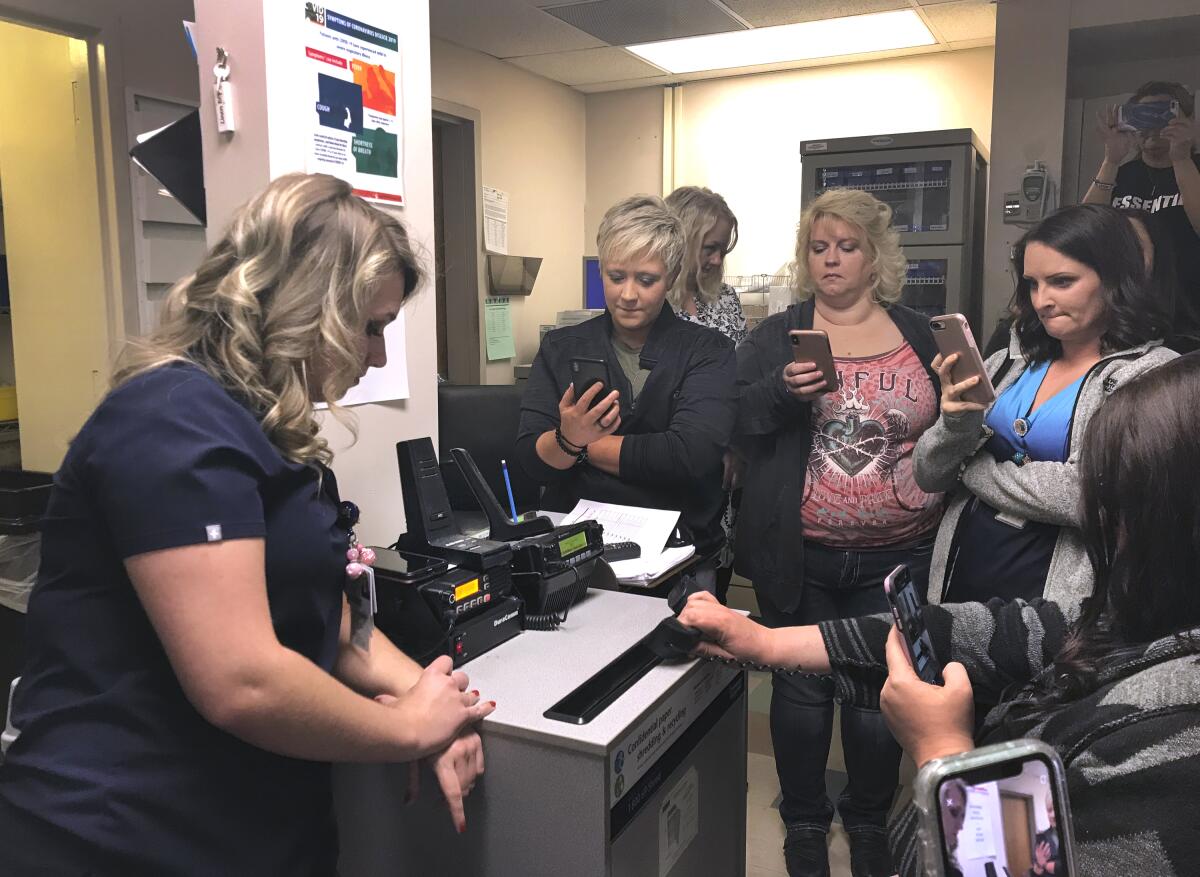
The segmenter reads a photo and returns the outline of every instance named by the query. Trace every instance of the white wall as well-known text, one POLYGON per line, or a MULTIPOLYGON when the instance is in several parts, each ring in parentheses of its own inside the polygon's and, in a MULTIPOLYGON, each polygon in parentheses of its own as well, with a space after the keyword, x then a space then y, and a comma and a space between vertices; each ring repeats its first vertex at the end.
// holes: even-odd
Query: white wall
MULTIPOLYGON (((286 56, 294 47, 274 18, 276 0, 197 0, 202 58, 218 43, 230 49, 238 70, 239 130, 232 138, 223 138, 214 130, 211 89, 201 90, 210 231, 220 230, 234 209, 275 176, 304 169, 305 125, 308 115, 296 108, 293 70, 286 56), (271 14, 264 32, 263 4, 271 14)), ((404 528, 403 505, 394 447, 396 441, 423 436, 437 437, 435 300, 428 283, 406 304, 406 350, 410 398, 402 402, 361 405, 351 410, 358 423, 358 441, 352 445, 349 433, 329 417, 322 428, 336 454, 334 466, 342 496, 356 502, 363 512, 358 534, 365 543, 389 544, 404 528)), ((433 229, 428 7, 423 1, 408 0, 402 6, 400 83, 404 122, 403 169, 407 206, 398 212, 417 243, 432 253, 433 229)))
POLYGON ((579 307, 582 295, 581 259, 583 255, 585 194, 587 181, 585 95, 490 56, 435 39, 431 44, 432 96, 475 109, 480 113, 482 184, 508 192, 510 201, 508 249, 510 255, 542 257, 543 262, 531 297, 512 297, 516 359, 487 363, 484 345, 481 290, 481 369, 484 383, 512 383, 514 364, 531 362, 538 348, 538 324, 553 323, 558 310, 579 307))
POLYGON ((987 48, 688 83, 679 89, 681 106, 676 118, 674 151, 675 185, 704 185, 722 193, 739 219, 739 243, 726 262, 727 274, 773 273, 792 258, 801 191, 800 141, 811 139, 972 127, 986 146, 992 134, 991 120, 993 51, 987 48))
POLYGON ((1003 193, 1018 188, 1024 168, 1034 160, 1044 161, 1054 181, 1061 180, 1064 133, 1070 4, 1069 0, 1004 0, 997 7, 991 158, 984 263, 984 324, 976 334, 988 338, 995 320, 1004 312, 1015 285, 1008 266, 1011 246, 1023 234, 1023 228, 1003 224, 1003 193))
POLYGON ((587 141, 587 176, 585 222, 583 246, 585 254, 596 255, 596 235, 605 211, 621 199, 634 194, 660 194, 663 187, 663 90, 660 86, 623 91, 589 94, 586 99, 587 141))

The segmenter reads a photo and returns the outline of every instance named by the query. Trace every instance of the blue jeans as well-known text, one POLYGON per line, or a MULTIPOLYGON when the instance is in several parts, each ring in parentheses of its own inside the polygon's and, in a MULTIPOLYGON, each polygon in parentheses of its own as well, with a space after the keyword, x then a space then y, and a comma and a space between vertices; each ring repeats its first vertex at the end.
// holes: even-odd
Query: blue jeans
MULTIPOLYGON (((835 810, 825 789, 825 774, 833 726, 833 684, 831 678, 805 678, 775 674, 772 681, 771 732, 782 796, 779 813, 786 827, 828 830, 835 810)), ((906 564, 922 598, 926 592, 933 537, 914 545, 873 550, 840 550, 809 542, 805 543, 803 591, 800 605, 794 613, 782 612, 760 593, 758 599, 762 619, 771 627, 810 625, 821 621, 890 612, 882 586, 883 578, 899 564, 906 564)), ((849 784, 836 804, 846 830, 883 829, 897 787, 901 750, 889 732, 880 711, 843 705, 841 709, 841 736, 849 784)))

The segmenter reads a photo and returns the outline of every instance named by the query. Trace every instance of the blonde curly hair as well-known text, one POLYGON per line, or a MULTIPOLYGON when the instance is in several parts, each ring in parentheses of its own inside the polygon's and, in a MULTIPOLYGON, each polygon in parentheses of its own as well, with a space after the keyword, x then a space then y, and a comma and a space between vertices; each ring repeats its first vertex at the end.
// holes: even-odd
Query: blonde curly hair
POLYGON ((696 298, 705 303, 712 304, 720 298, 722 277, 711 289, 699 281, 698 272, 702 247, 704 238, 722 218, 731 224, 731 238, 726 254, 735 248, 738 238, 738 223, 736 217, 722 196, 705 187, 683 186, 672 191, 665 199, 666 205, 679 217, 684 235, 685 247, 682 270, 667 295, 667 300, 678 310, 690 279, 695 279, 697 287, 696 298))
POLYGON ((286 458, 299 463, 330 462, 332 455, 313 412, 313 399, 329 402, 331 412, 353 430, 354 424, 336 404, 360 375, 363 360, 368 306, 382 279, 403 276, 406 297, 418 287, 423 273, 402 222, 358 198, 346 182, 324 174, 281 176, 236 212, 225 234, 193 274, 180 280, 169 293, 161 327, 144 339, 131 341, 121 355, 111 381, 113 389, 140 374, 172 362, 192 362, 253 407, 266 434, 286 458), (309 365, 321 375, 319 387, 308 387, 309 365))
POLYGON ((816 293, 816 285, 808 269, 808 255, 813 227, 818 220, 826 218, 841 220, 863 231, 861 243, 869 260, 873 280, 871 292, 875 301, 885 307, 900 299, 907 271, 907 260, 901 251, 898 233, 891 227, 892 211, 890 207, 869 193, 858 189, 829 189, 813 201, 803 212, 797 226, 795 260, 792 266, 794 295, 799 300, 806 300, 816 293))

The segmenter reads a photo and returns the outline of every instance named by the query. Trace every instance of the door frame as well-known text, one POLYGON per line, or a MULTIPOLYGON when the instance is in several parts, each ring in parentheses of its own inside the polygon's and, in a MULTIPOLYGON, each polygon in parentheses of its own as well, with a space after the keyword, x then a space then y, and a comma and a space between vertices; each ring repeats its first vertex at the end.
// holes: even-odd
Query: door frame
POLYGON ((479 235, 482 224, 481 114, 477 109, 434 98, 431 102, 433 123, 441 128, 443 213, 444 264, 434 269, 443 271, 446 295, 447 361, 447 378, 451 383, 476 384, 481 382, 482 341, 480 331, 484 264, 480 256, 479 235))

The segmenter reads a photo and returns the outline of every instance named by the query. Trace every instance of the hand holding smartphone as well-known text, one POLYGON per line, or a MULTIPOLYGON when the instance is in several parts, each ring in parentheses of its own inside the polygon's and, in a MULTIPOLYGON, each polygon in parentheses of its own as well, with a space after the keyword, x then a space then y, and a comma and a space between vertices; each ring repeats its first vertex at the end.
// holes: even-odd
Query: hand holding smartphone
POLYGON ((962 392, 959 400, 987 406, 995 402, 996 394, 986 370, 984 362, 966 318, 962 314, 952 313, 930 319, 930 326, 937 347, 944 360, 957 353, 957 358, 950 370, 951 383, 958 384, 976 376, 979 382, 962 392))
POLYGON ((884 580, 884 593, 888 600, 894 621, 902 636, 914 671, 921 680, 930 684, 943 685, 942 666, 935 656, 929 634, 920 611, 921 602, 906 565, 899 565, 884 580))
POLYGON ((924 860, 930 875, 1009 874, 1018 877, 1030 874, 1052 874, 1056 877, 1078 876, 1070 806, 1062 760, 1052 748, 1038 740, 1022 739, 974 749, 961 754, 928 762, 919 772, 914 785, 914 801, 920 813, 919 833, 924 850, 924 860))
POLYGON ((790 330, 789 334, 792 350, 794 363, 813 363, 826 383, 823 389, 813 392, 826 393, 835 391, 838 387, 838 378, 834 359, 827 334, 821 330, 790 330))

